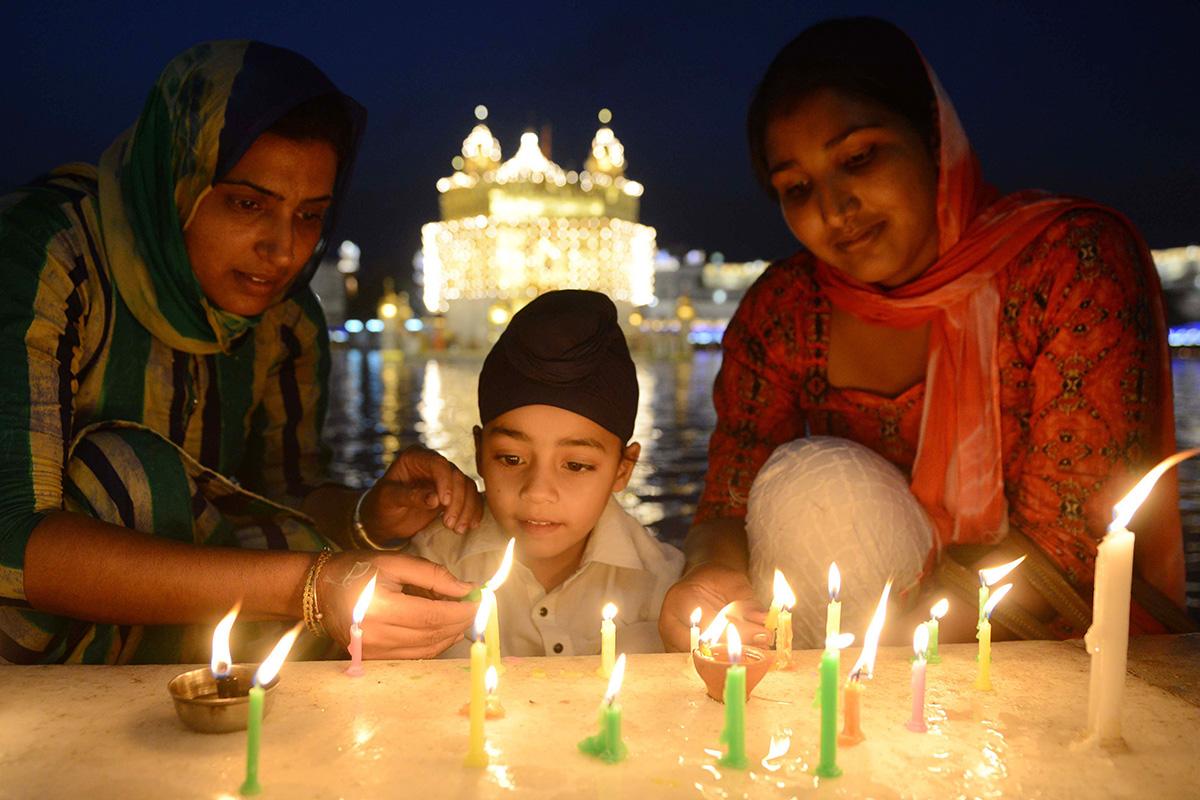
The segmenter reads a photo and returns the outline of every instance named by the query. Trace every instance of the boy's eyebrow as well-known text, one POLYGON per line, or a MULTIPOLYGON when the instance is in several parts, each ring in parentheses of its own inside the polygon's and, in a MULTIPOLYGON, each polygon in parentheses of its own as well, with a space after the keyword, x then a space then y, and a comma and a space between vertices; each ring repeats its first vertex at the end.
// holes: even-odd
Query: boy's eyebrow
MULTIPOLYGON (((590 447, 605 451, 604 445, 597 439, 586 437, 566 437, 555 442, 559 446, 575 446, 590 447)), ((520 430, 502 427, 493 427, 486 435, 491 436, 504 436, 525 442, 531 441, 531 437, 520 430)))
POLYGON ((493 436, 502 435, 522 441, 530 441, 530 437, 526 434, 518 430, 509 428, 499 427, 494 427, 487 432, 487 436, 493 436))
POLYGON ((557 445, 562 446, 573 446, 592 447, 604 451, 605 449, 604 445, 596 439, 588 438, 565 438, 558 440, 557 445))
MULTIPOLYGON (((235 180, 221 180, 216 183, 245 186, 279 201, 284 201, 286 198, 282 195, 248 180, 233 179, 235 180)), ((304 203, 324 202, 332 199, 332 195, 327 194, 318 197, 310 198, 300 201, 304 203)))

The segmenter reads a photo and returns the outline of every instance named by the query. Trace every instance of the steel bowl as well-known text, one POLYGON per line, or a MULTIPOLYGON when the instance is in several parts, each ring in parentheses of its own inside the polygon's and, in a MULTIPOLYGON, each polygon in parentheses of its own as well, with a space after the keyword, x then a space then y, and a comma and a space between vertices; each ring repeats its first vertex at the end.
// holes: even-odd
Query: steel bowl
MULTIPOLYGON (((235 683, 231 697, 221 697, 218 688, 218 683, 210 668, 204 667, 179 674, 170 681, 167 688, 173 700, 176 713, 184 724, 191 729, 203 733, 222 733, 245 730, 247 726, 249 701, 248 694, 257 665, 249 664, 234 664, 231 669, 231 678, 235 683)), ((265 691, 263 710, 264 719, 273 705, 273 691, 279 680, 278 674, 272 681, 263 687, 265 691)))

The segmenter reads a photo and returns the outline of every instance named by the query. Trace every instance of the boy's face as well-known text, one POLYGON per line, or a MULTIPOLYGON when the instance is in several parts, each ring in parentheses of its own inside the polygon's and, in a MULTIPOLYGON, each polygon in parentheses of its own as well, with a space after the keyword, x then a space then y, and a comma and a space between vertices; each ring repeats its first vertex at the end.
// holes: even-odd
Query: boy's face
POLYGON ((541 572, 577 566, 588 537, 612 493, 626 487, 640 448, 636 443, 624 448, 618 437, 584 416, 550 405, 532 405, 514 409, 490 421, 483 429, 475 428, 477 468, 485 483, 488 507, 504 531, 516 537, 520 558, 542 580, 541 572))

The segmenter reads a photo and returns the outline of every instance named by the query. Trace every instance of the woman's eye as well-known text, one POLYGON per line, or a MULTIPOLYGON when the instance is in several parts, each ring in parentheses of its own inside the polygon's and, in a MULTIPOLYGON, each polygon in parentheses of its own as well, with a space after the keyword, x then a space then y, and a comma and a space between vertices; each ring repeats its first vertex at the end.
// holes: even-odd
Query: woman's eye
POLYGON ((580 462, 568 461, 565 465, 568 470, 574 472, 592 471, 595 467, 593 465, 580 462))
POLYGON ((251 212, 261 210, 262 206, 258 200, 250 198, 233 198, 231 202, 234 208, 241 211, 251 212))
POLYGON ((796 183, 785 188, 783 194, 786 199, 791 202, 798 202, 806 199, 810 191, 810 186, 806 183, 796 183))
POLYGON ((520 457, 512 454, 503 454, 496 456, 496 460, 507 466, 518 466, 521 462, 520 457))
POLYGON ((302 222, 309 223, 313 223, 322 222, 326 213, 324 209, 319 211, 306 211, 298 212, 302 222))
POLYGON ((850 168, 857 168, 865 165, 872 160, 875 150, 874 146, 872 145, 854 153, 847 158, 845 162, 846 166, 850 168))

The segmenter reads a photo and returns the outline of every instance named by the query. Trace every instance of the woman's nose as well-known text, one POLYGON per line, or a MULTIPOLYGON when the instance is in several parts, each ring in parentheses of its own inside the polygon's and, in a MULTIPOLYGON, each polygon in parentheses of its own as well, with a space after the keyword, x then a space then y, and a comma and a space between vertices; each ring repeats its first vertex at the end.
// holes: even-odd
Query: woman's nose
POLYGON ((820 186, 817 191, 817 199, 822 216, 826 223, 836 227, 840 227, 846 224, 858 210, 860 206, 858 199, 852 188, 846 181, 835 179, 820 186))
POLYGON ((287 267, 292 264, 295 254, 295 236, 291 215, 272 215, 264 224, 257 246, 260 257, 277 267, 287 267))

